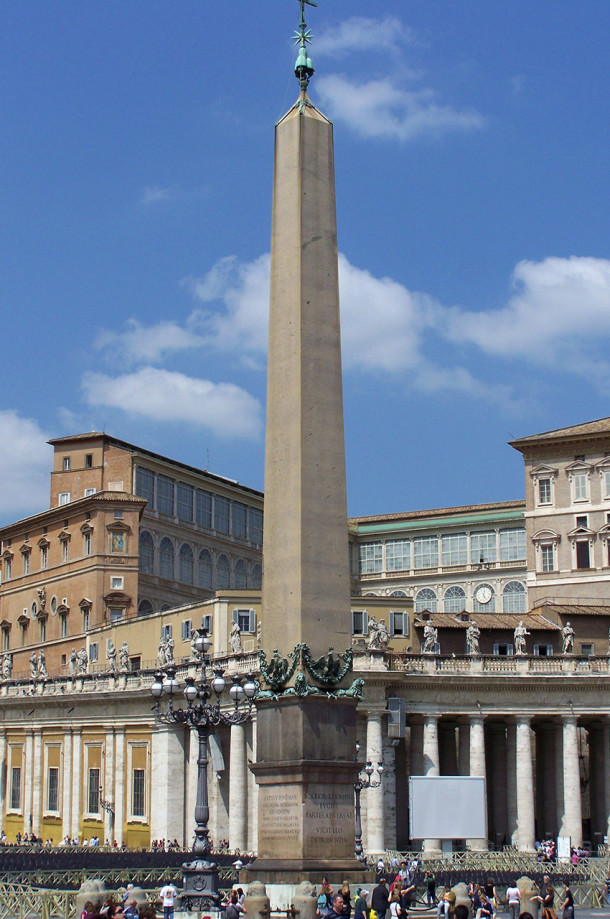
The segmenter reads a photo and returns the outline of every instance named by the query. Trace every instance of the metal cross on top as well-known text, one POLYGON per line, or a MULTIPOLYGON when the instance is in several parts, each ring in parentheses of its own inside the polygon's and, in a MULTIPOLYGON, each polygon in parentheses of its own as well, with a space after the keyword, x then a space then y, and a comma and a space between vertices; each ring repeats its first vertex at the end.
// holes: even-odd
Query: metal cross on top
POLYGON ((305 5, 317 7, 315 0, 298 0, 301 7, 301 18, 299 29, 295 31, 294 38, 295 43, 299 45, 299 51, 295 67, 295 74, 299 81, 302 92, 306 90, 310 79, 314 72, 313 63, 307 52, 307 44, 311 42, 311 31, 307 29, 307 25, 305 19, 305 5))

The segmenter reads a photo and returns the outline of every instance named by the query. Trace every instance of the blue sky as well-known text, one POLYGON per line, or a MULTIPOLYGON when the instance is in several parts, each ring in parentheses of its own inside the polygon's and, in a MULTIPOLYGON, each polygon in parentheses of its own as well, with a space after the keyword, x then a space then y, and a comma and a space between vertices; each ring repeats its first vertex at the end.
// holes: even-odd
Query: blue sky
MULTIPOLYGON (((321 0, 308 14, 316 72, 309 96, 335 123, 349 514, 356 515, 519 498, 524 492, 522 461, 507 440, 610 414, 610 225, 608 53, 610 6, 606 0, 414 1, 321 0)), ((3 349, 0 421, 0 520, 7 522, 48 504, 49 437, 97 429, 259 488, 263 486, 266 323, 274 123, 297 98, 291 33, 300 18, 296 0, 167 3, 160 0, 24 0, 4 5, 0 33, 0 113, 3 151, 0 163, 0 271, 3 349)))

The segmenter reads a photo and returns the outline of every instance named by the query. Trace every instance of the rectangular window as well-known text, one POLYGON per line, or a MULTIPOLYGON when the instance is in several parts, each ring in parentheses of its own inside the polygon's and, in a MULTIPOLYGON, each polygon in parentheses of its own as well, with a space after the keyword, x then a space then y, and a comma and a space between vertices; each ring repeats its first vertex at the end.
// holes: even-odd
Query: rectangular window
POLYGON ((588 657, 594 656, 594 643, 581 643, 581 655, 584 656, 590 656, 588 657))
POLYGON ((60 629, 61 637, 63 638, 67 637, 67 617, 68 616, 64 615, 60 617, 60 629))
POLYGON ((30 568, 30 557, 29 552, 23 554, 22 558, 23 560, 22 569, 23 567, 23 574, 25 575, 29 574, 30 568))
POLYGON ((83 631, 88 631, 90 626, 90 607, 84 607, 82 611, 83 619, 83 631))
POLYGON ((39 623, 39 639, 41 643, 46 641, 46 620, 42 619, 39 623))
POLYGON ((71 496, 71 492, 63 492, 59 494, 59 506, 70 504, 71 496))
POLYGON ((414 566, 415 569, 425 569, 438 567, 438 537, 434 536, 430 537, 416 537, 413 542, 414 566))
POLYGON ((472 564, 483 563, 495 563, 497 558, 496 537, 495 532, 491 531, 471 534, 471 560, 472 564))
POLYGON ((177 514, 178 518, 187 522, 193 522, 193 510, 194 488, 186 483, 177 482, 177 514))
POLYGON ((497 656, 513 656, 513 647, 512 643, 493 643, 493 654, 497 656))
POLYGON ((157 475, 157 510, 161 513, 172 516, 174 515, 174 488, 175 484, 173 479, 163 475, 157 475))
POLYGON ((511 561, 524 560, 526 557, 526 534, 524 528, 500 530, 500 561, 511 561))
POLYGON ((111 623, 115 623, 121 620, 123 615, 123 611, 122 608, 110 608, 109 613, 110 611, 110 619, 111 623))
POLYGON ((91 554, 91 533, 85 533, 83 539, 84 551, 84 555, 87 556, 91 554))
POLYGON ((390 617, 389 621, 390 627, 390 635, 395 636, 408 636, 408 617, 407 612, 400 612, 390 612, 390 617))
POLYGON ((533 644, 533 652, 534 656, 544 656, 548 657, 553 655, 553 649, 552 645, 548 644, 533 644))
POLYGON ((50 812, 59 812, 59 769, 56 767, 49 767, 48 771, 47 794, 47 810, 50 812))
POLYGON ((383 548, 381 541, 372 543, 363 543, 358 546, 359 558, 359 568, 360 574, 365 574, 380 573, 382 570, 383 548))
POLYGON ((386 571, 397 571, 408 570, 410 567, 410 541, 407 539, 399 539, 397 540, 388 540, 385 545, 386 551, 386 571))
POLYGON ((8 628, 2 628, 2 651, 8 652, 10 648, 10 632, 8 628))
POLYGON ((169 640, 172 636, 172 624, 166 624, 161 627, 161 637, 165 640, 169 640))
POLYGON ((584 501, 588 500, 588 475, 585 473, 577 473, 573 475, 573 501, 584 501))
POLYGON ((252 633, 256 632, 256 614, 254 610, 250 609, 233 609, 232 614, 232 622, 237 622, 238 625, 241 632, 252 633))
POLYGON ((48 566, 48 546, 42 546, 41 549, 41 568, 45 570, 48 566))
POLYGON ((10 804, 11 810, 19 810, 21 805, 21 767, 12 767, 11 772, 11 781, 10 804))
POLYGON ((100 768, 90 768, 88 774, 88 814, 99 814, 100 788, 100 768))
POLYGON ((63 456, 63 471, 69 471, 70 469, 70 458, 69 456, 65 456, 64 458, 63 456))
POLYGON ((263 540, 263 514, 261 510, 254 508, 249 508, 249 538, 251 542, 257 545, 261 545, 263 540))
POLYGON ((88 487, 90 488, 85 488, 84 492, 84 496, 87 497, 91 496, 97 493, 97 488, 93 487, 88 487))
POLYGON ((93 466, 93 455, 91 454, 85 454, 84 463, 85 468, 92 468, 93 466))
POLYGON ((580 541, 576 542, 576 569, 587 569, 591 567, 590 562, 590 555, 589 542, 588 541, 580 541))
POLYGON ((191 637, 192 629, 192 623, 190 619, 188 619, 181 622, 181 638, 183 642, 190 641, 191 637))
POLYGON ((551 478, 538 479, 538 505, 550 504, 552 503, 551 478))
POLYGON ((155 475, 151 470, 136 466, 135 483, 135 491, 136 495, 147 500, 149 509, 154 508, 154 489, 155 475))
POLYGON ((62 562, 66 564, 69 560, 69 541, 66 539, 62 541, 62 562))
POLYGON ((206 615, 202 616, 201 623, 201 629, 206 631, 208 635, 212 635, 213 619, 212 615, 206 615))
POLYGON ((588 528, 588 515, 582 515, 580 516, 576 516, 575 524, 577 528, 580 527, 588 528))
POLYGON ((111 576, 110 583, 111 581, 111 590, 122 590, 124 585, 124 578, 121 576, 111 576))
POLYGON ((91 643, 89 646, 89 661, 93 663, 98 661, 98 647, 97 643, 91 643))
POLYGON ((229 533, 230 527, 230 502, 228 498, 216 495, 214 498, 214 529, 223 533, 229 533))
POLYGON ((246 539, 247 533, 247 506, 238 502, 234 502, 232 506, 231 522, 232 528, 232 535, 237 538, 246 539))
POLYGON ((368 624, 368 616, 366 611, 353 610, 352 613, 352 633, 358 635, 363 635, 367 634, 368 624))
POLYGON ((467 537, 466 533, 453 534, 443 535, 441 539, 442 551, 442 566, 463 566, 467 564, 467 537))
POLYGON ((133 769, 132 788, 132 816, 137 817, 145 817, 145 769, 133 769))
POLYGON ((210 529, 212 528, 212 496, 209 492, 197 489, 195 496, 195 511, 196 523, 200 526, 210 529))
POLYGON ((10 557, 6 557, 4 564, 4 574, 6 581, 12 577, 12 560, 10 557))
POLYGON ((554 571, 555 568, 554 563, 554 545, 541 545, 541 570, 544 572, 554 571))

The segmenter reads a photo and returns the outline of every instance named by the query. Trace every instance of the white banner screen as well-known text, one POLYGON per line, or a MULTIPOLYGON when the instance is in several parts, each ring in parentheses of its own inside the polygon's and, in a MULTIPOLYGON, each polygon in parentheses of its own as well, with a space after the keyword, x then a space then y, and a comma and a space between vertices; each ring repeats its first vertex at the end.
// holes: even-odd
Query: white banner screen
POLYGON ((485 779, 481 777, 457 776, 410 776, 409 781, 409 797, 410 835, 412 839, 465 839, 470 838, 487 839, 486 793, 485 779))

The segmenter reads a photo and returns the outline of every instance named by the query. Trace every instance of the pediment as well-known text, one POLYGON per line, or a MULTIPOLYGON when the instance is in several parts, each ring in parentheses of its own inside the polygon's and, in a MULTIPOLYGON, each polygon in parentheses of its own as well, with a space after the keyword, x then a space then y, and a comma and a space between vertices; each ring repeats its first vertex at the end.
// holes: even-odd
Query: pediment
POLYGON ((587 538, 591 539, 596 537, 596 532, 588 527, 582 526, 578 526, 567 533, 568 538, 587 538))
POLYGON ((565 471, 570 474, 579 473, 587 473, 591 472, 594 467, 592 465, 581 460, 577 460, 565 466, 565 471))
POLYGON ((548 541, 561 542, 561 536, 557 532, 550 528, 543 528, 535 532, 532 537, 532 540, 536 542, 543 541, 548 541))
POLYGON ((530 470, 530 477, 541 477, 545 476, 552 477, 556 477, 558 474, 558 469, 550 466, 546 464, 539 464, 530 470))

